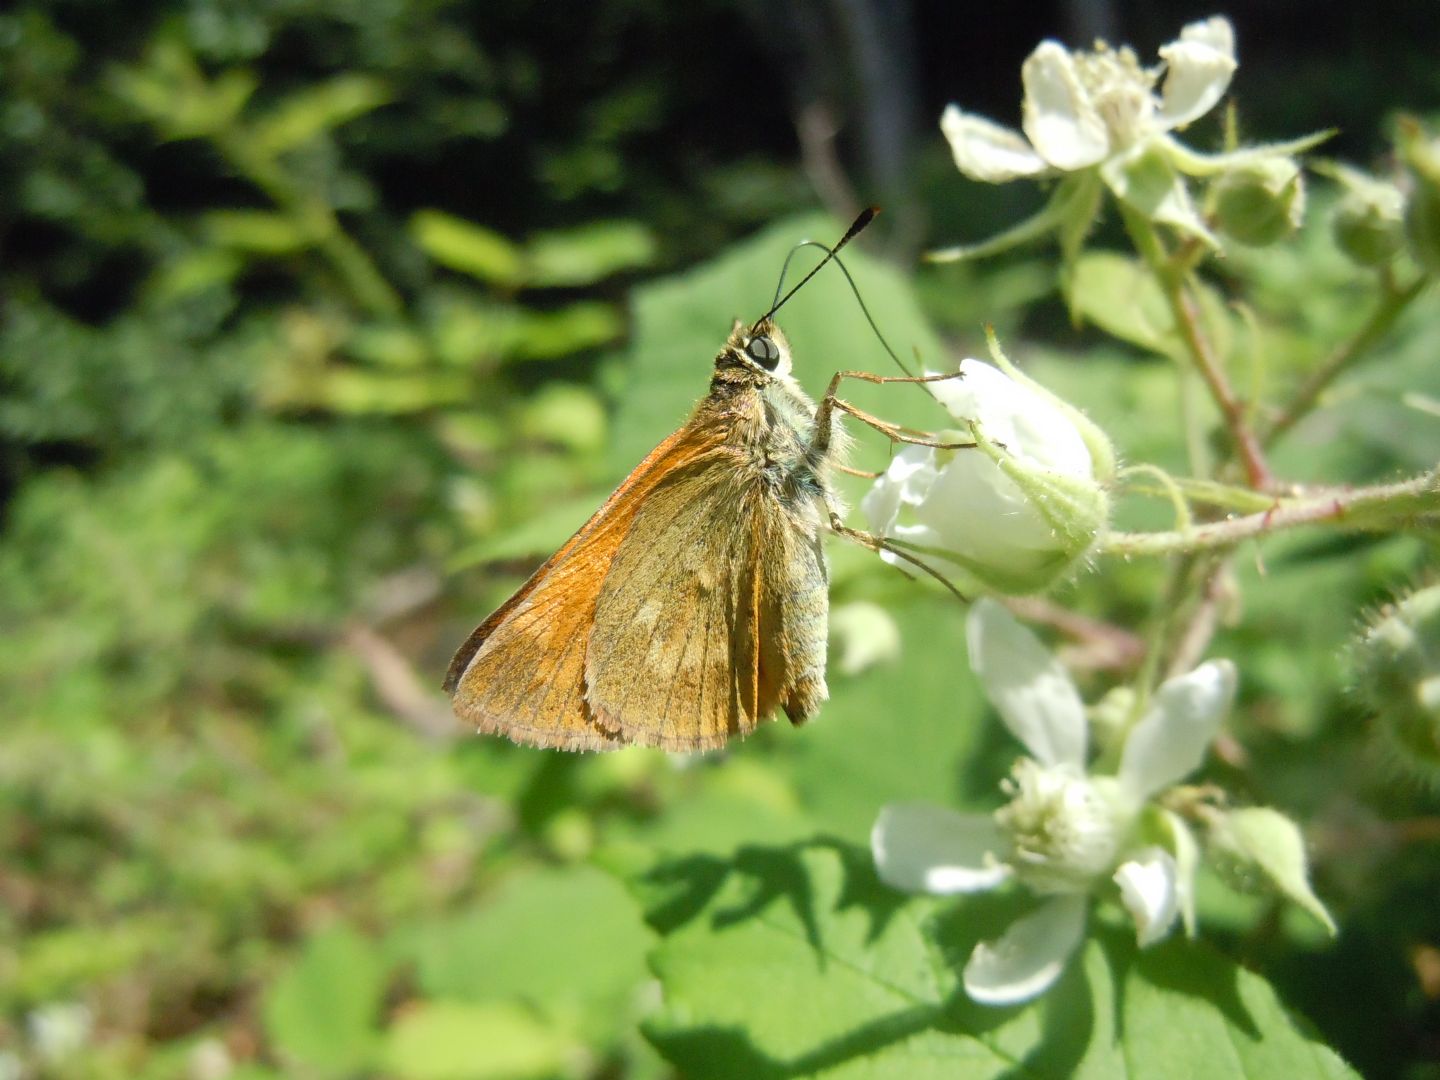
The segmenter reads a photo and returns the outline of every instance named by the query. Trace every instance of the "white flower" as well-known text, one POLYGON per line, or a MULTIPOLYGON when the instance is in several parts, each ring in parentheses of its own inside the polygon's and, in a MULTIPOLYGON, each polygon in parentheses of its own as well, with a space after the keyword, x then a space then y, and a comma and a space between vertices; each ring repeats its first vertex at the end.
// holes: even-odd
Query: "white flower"
MULTIPOLYGON (((940 125, 960 172, 975 180, 991 183, 1068 174, 1097 175, 1116 197, 1150 221, 1170 226, 1213 245, 1217 243, 1197 211, 1182 175, 1209 176, 1246 163, 1289 156, 1320 141, 1324 135, 1212 155, 1195 152, 1170 135, 1209 112, 1224 96, 1236 69, 1234 32, 1227 18, 1216 16, 1184 26, 1178 39, 1159 49, 1161 64, 1146 69, 1128 46, 1116 50, 1099 41, 1093 51, 1071 51, 1052 39, 1042 42, 1023 63, 1022 134, 950 104, 943 113, 940 125)), ((932 253, 931 259, 944 260, 996 251, 1060 226, 1082 235, 1099 205, 1094 199, 1058 188, 1050 204, 1028 222, 979 246, 932 253)))
POLYGON ((1004 723, 1029 752, 1001 787, 1010 800, 994 815, 964 814, 928 804, 894 804, 884 808, 872 832, 872 848, 881 879, 899 888, 941 894, 986 891, 1014 878, 1045 897, 1037 908, 1014 923, 998 941, 977 944, 962 975, 967 994, 981 1003, 1004 1005, 1028 1000, 1050 987, 1083 937, 1090 896, 1113 889, 1133 919, 1141 947, 1160 941, 1182 917, 1188 929, 1193 923, 1193 883, 1197 846, 1185 823, 1153 800, 1196 768, 1229 709, 1235 688, 1235 668, 1225 660, 1211 661, 1162 685, 1125 739, 1114 775, 1087 774, 1088 732, 1083 703, 1066 671, 1035 637, 994 601, 978 601, 967 623, 971 664, 1004 723))
POLYGON ((1024 136, 949 105, 940 122, 959 170, 974 179, 993 183, 1088 168, 1194 121, 1211 109, 1224 94, 1236 68, 1233 31, 1228 20, 1219 16, 1185 26, 1179 39, 1160 49, 1163 66, 1144 69, 1131 49, 1112 50, 1101 42, 1093 52, 1072 52, 1053 40, 1043 41, 1022 65, 1024 136), (1163 74, 1164 84, 1159 96, 1154 91, 1163 74))
POLYGON ((960 364, 961 378, 927 384, 939 402, 969 429, 978 445, 976 449, 944 450, 915 445, 904 446, 861 504, 875 531, 917 551, 948 559, 988 587, 1011 592, 1033 591, 1051 582, 1089 549, 1109 510, 1102 484, 1113 464, 1108 443, 1088 421, 1022 376, 1013 376, 979 360, 967 359, 960 364))

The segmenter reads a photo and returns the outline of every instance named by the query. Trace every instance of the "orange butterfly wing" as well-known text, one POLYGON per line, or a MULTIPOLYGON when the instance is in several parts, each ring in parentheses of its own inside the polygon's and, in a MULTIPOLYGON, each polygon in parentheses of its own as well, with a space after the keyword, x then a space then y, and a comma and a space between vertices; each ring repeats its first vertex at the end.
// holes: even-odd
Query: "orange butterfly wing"
POLYGON ((613 748, 625 743, 619 732, 600 726, 585 700, 585 664, 598 598, 613 560, 650 493, 677 471, 692 468, 719 449, 720 440, 687 427, 671 435, 646 457, 587 522, 507 602, 477 627, 453 658, 443 687, 451 694, 456 715, 486 733, 498 733, 525 744, 576 750, 613 748))

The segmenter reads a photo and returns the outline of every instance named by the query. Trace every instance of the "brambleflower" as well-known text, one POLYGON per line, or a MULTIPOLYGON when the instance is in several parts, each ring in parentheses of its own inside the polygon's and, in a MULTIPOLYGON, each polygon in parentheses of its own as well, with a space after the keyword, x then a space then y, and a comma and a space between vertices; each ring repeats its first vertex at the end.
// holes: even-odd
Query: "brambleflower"
POLYGON ((1104 434, 1082 415, 1010 366, 996 353, 1002 368, 969 358, 960 363, 961 378, 927 384, 936 398, 976 441, 976 449, 945 450, 915 445, 903 447, 861 504, 874 530, 911 550, 953 563, 985 587, 1004 592, 1037 591, 1058 577, 1087 552, 1109 516, 1105 487, 1113 472, 1113 452, 1104 434))
POLYGON ((1055 228, 1082 236, 1098 208, 1099 181, 1133 211, 1217 247, 1217 241, 1195 206, 1184 177, 1209 177, 1267 160, 1285 159, 1325 138, 1323 134, 1275 145, 1247 147, 1220 154, 1203 154, 1181 143, 1172 133, 1209 113, 1223 97, 1237 68, 1233 27, 1222 15, 1185 25, 1178 38, 1159 49, 1161 64, 1145 68, 1130 47, 1113 48, 1101 41, 1090 51, 1071 51, 1052 39, 1041 42, 1023 64, 1022 134, 950 104, 939 123, 958 169, 970 179, 989 183, 1066 176, 1076 183, 1061 186, 1039 216, 982 245, 932 253, 931 258, 941 260, 997 251, 1055 228))
MULTIPOLYGON (((976 945, 962 973, 965 990, 975 1001, 1002 1006, 1029 1000, 1049 988, 1083 938, 1090 905, 1097 896, 1117 898, 1133 920, 1140 947, 1162 940, 1181 921, 1189 934, 1194 930, 1194 879, 1201 849, 1189 825, 1170 805, 1182 791, 1175 786, 1200 765, 1233 700, 1237 674, 1228 660, 1213 660, 1163 684, 1111 754, 1114 772, 1088 771, 1090 734, 1083 705, 1071 678, 1038 640, 995 601, 981 599, 972 609, 967 632, 971 664, 1004 723, 1028 751, 1001 786, 1008 802, 992 815, 964 814, 929 804, 894 804, 884 807, 872 831, 872 849, 881 878, 897 888, 941 894, 987 891, 1013 880, 1045 898, 1036 909, 1019 919, 997 940, 976 945)), ((1327 913, 1309 890, 1298 829, 1275 810, 1237 810, 1232 815, 1208 805, 1200 817, 1227 858, 1274 885, 1330 926, 1327 913)))

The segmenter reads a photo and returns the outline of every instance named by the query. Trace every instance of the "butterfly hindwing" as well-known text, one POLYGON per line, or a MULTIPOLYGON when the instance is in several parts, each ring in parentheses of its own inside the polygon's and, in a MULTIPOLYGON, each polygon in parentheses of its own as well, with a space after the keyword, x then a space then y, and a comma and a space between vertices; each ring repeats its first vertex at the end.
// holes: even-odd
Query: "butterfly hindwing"
POLYGON ((792 514, 763 479, 736 465, 732 451, 722 448, 671 476, 651 492, 614 559, 599 598, 586 663, 587 698, 599 723, 628 742, 674 750, 708 750, 747 733, 779 707, 798 720, 813 711, 824 697, 826 581, 818 537, 792 514))

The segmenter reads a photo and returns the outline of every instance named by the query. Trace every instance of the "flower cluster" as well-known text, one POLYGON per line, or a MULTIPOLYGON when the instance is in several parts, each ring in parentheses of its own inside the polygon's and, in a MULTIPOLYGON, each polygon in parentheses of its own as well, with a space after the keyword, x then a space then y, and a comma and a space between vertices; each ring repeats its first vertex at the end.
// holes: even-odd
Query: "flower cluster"
MULTIPOLYGON (((993 815, 965 814, 929 804, 894 804, 884 808, 872 832, 872 849, 881 878, 897 888, 943 894, 990 890, 1012 880, 1045 897, 1038 908, 1016 921, 999 940, 977 944, 962 974, 967 993, 978 1002, 1001 1005, 1029 1000, 1051 986, 1082 938, 1093 897, 1116 896, 1133 919, 1141 947, 1160 941, 1179 921, 1193 934, 1195 919, 1194 880, 1201 844, 1177 807, 1196 802, 1176 785, 1198 767, 1232 703, 1237 676, 1229 661, 1213 660, 1160 686, 1141 715, 1100 754, 1114 770, 1089 769, 1091 734, 1079 692, 1057 660, 997 602, 981 599, 969 615, 968 640, 971 664, 1006 726, 1028 750, 1001 786, 1008 802, 993 815)), ((1277 812, 1261 808, 1229 812, 1207 804, 1197 811, 1214 856, 1269 883, 1334 929, 1324 908, 1309 889, 1298 828, 1277 812)))
MULTIPOLYGON (((1223 97, 1237 68, 1233 26, 1219 15, 1184 26, 1178 38, 1159 49, 1160 65, 1146 68, 1129 47, 1114 49, 1100 41, 1092 51, 1070 51, 1056 41, 1043 41, 1023 64, 1022 134, 951 105, 942 113, 941 126, 959 171, 978 182, 1003 183, 1019 178, 1071 177, 1076 184, 1061 187, 1039 217, 980 247, 989 253, 1052 229, 1083 237, 1097 209, 1101 183, 1131 212, 1214 246, 1219 244, 1192 196, 1185 177, 1222 177, 1217 218, 1245 243, 1269 242, 1298 220, 1304 192, 1291 156, 1325 138, 1323 134, 1276 145, 1248 147, 1219 154, 1204 154, 1184 145, 1172 133, 1209 113, 1223 97)), ((959 258, 982 249, 959 249, 933 253, 932 258, 959 258)))

